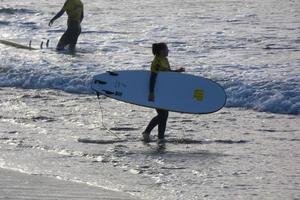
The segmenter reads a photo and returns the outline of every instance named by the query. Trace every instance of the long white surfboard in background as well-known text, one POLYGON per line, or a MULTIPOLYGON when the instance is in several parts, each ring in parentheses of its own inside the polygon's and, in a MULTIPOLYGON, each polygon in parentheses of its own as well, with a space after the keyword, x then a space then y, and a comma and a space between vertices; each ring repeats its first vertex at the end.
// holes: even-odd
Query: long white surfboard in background
POLYGON ((91 86, 93 90, 108 97, 125 102, 146 107, 163 109, 171 111, 183 113, 204 114, 216 112, 224 106, 226 102, 226 95, 224 90, 220 85, 213 81, 205 78, 183 73, 171 72, 159 72, 157 78, 155 88, 155 102, 148 101, 149 89, 150 71, 128 70, 126 71, 120 71, 108 72, 94 76, 91 86))
POLYGON ((54 52, 60 54, 71 55, 73 56, 78 53, 81 54, 93 54, 94 52, 94 50, 81 49, 77 47, 75 51, 76 52, 70 51, 69 50, 67 46, 64 50, 56 50, 56 47, 53 45, 57 43, 56 42, 54 39, 54 41, 49 39, 43 39, 39 40, 35 39, 31 40, 32 39, 0 39, 0 46, 3 45, 19 49, 32 50, 41 50, 44 54, 45 52, 50 53, 54 52))
POLYGON ((47 40, 43 40, 39 41, 35 40, 28 40, 14 39, 16 40, 10 39, 11 40, 4 39, 0 39, 0 44, 1 44, 17 48, 31 50, 35 50, 39 49, 48 48, 49 46, 49 39, 47 40))

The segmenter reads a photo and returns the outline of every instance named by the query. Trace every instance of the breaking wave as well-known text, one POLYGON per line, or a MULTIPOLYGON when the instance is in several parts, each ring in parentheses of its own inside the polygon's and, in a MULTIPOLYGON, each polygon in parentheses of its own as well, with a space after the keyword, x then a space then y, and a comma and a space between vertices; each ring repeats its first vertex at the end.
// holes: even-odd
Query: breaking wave
MULTIPOLYGON (((284 81, 264 81, 247 84, 240 80, 218 81, 225 89, 227 96, 227 100, 226 107, 240 107, 248 109, 253 109, 258 111, 276 113, 298 115, 300 114, 300 81, 296 79, 291 79, 284 81)), ((93 93, 90 87, 93 74, 88 74, 84 73, 80 74, 61 74, 57 72, 45 73, 13 69, 9 70, 4 70, 0 70, 0 87, 17 87, 35 89, 55 89, 73 93, 80 93, 91 94, 93 93)))

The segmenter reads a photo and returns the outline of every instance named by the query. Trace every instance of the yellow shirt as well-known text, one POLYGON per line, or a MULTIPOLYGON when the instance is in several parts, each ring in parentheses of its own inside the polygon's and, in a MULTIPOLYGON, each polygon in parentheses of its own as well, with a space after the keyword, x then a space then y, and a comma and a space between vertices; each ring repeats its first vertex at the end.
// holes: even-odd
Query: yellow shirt
POLYGON ((155 56, 154 60, 152 61, 151 68, 151 72, 159 73, 157 72, 161 71, 169 71, 171 70, 169 62, 167 58, 165 57, 155 56))
POLYGON ((79 0, 67 0, 65 3, 63 8, 66 12, 69 18, 69 19, 74 20, 80 22, 81 20, 81 18, 83 10, 83 3, 79 0))

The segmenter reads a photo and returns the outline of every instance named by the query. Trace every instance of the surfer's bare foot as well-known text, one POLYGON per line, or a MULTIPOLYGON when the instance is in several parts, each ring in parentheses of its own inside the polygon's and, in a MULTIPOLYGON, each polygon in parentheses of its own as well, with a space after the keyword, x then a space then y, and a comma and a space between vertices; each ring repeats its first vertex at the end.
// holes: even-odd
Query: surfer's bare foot
POLYGON ((149 143, 150 141, 150 133, 149 133, 145 131, 142 133, 142 141, 146 143, 149 143))

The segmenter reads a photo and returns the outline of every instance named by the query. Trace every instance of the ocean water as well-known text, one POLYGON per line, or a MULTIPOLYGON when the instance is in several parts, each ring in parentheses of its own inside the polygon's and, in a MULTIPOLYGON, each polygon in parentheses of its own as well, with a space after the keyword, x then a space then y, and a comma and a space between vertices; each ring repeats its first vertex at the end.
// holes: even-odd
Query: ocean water
MULTIPOLYGON (((152 58, 151 51, 151 44, 155 42, 167 42, 171 51, 169 59, 173 67, 186 67, 188 73, 204 76, 212 79, 224 86, 228 95, 227 107, 242 107, 267 112, 287 114, 299 114, 300 110, 300 68, 300 41, 299 34, 300 30, 299 1, 289 1, 285 2, 272 0, 260 1, 183 1, 167 0, 169 1, 90 1, 84 2, 86 14, 82 25, 83 32, 79 40, 79 51, 78 56, 71 56, 58 54, 51 52, 30 52, 1 46, 1 71, 6 73, 0 73, 0 86, 42 89, 46 88, 57 89, 75 93, 91 93, 90 86, 91 77, 106 70, 133 69, 148 69, 152 58)), ((14 1, 2 0, 0 10, 0 37, 6 39, 21 39, 25 41, 34 40, 50 39, 50 45, 55 46, 58 39, 65 29, 66 17, 59 19, 52 28, 47 27, 48 22, 61 7, 62 1, 14 1)))
POLYGON ((0 167, 18 170, 30 174, 55 177, 66 180, 77 181, 113 190, 123 191, 141 199, 300 199, 299 113, 300 109, 300 0, 285 1, 273 0, 258 1, 226 0, 214 1, 198 0, 190 1, 168 0, 164 1, 114 0, 109 1, 95 0, 83 1, 85 5, 85 16, 76 54, 56 53, 53 49, 66 27, 66 15, 57 20, 52 27, 48 27, 48 22, 62 6, 64 1, 29 0, 25 1, 0 0, 0 39, 10 39, 26 44, 31 40, 33 45, 38 46, 40 41, 50 39, 50 49, 32 51, 17 49, 0 44, 0 167), (90 87, 92 76, 110 70, 139 69, 148 70, 152 59, 151 46, 153 42, 167 42, 170 51, 169 59, 172 67, 185 67, 188 73, 209 78, 219 83, 225 88, 228 98, 226 107, 217 113, 206 115, 187 115, 172 113, 168 123, 166 150, 158 149, 155 143, 145 145, 139 141, 140 134, 155 112, 151 109, 142 108, 102 97, 98 102, 90 87))

